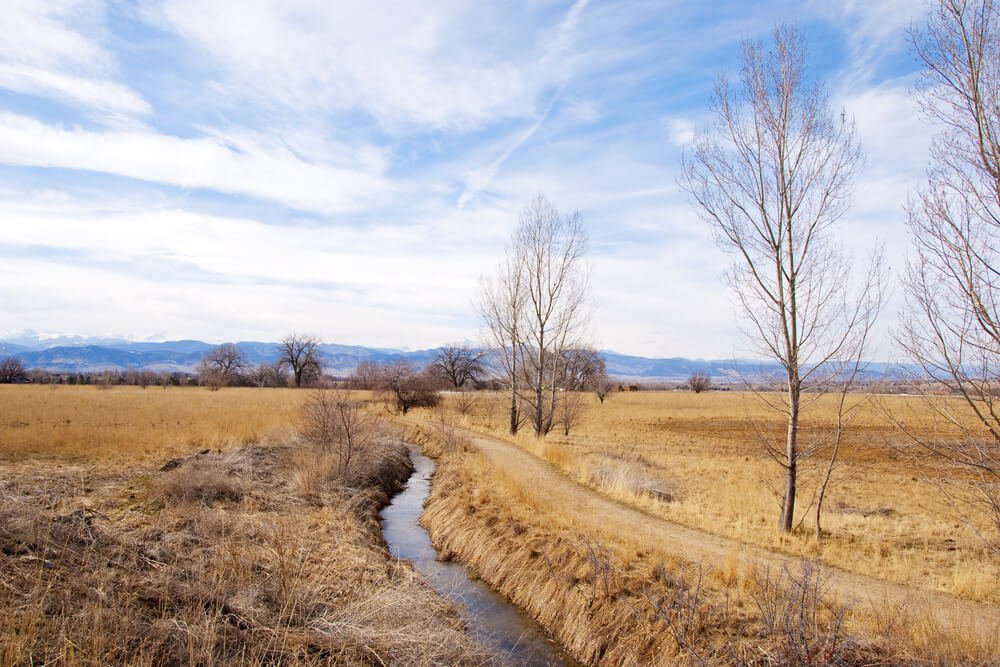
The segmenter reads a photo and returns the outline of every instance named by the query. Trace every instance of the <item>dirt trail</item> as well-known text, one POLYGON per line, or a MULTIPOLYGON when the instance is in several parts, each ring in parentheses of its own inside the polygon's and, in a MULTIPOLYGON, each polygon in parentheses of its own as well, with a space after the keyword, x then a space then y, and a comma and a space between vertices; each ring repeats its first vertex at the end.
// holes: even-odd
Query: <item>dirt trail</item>
MULTIPOLYGON (((741 561, 757 567, 786 568, 793 573, 800 570, 801 559, 685 527, 650 515, 602 495, 571 480, 547 462, 515 445, 471 431, 463 430, 471 445, 485 455, 495 465, 530 488, 544 489, 552 504, 583 529, 610 537, 626 537, 631 540, 641 540, 656 550, 710 566, 720 566, 736 551, 741 561)), ((918 615, 915 620, 928 621, 950 633, 974 634, 1000 648, 1000 606, 965 600, 944 593, 921 590, 829 567, 823 565, 822 570, 829 592, 858 611, 883 610, 900 606, 918 615)))

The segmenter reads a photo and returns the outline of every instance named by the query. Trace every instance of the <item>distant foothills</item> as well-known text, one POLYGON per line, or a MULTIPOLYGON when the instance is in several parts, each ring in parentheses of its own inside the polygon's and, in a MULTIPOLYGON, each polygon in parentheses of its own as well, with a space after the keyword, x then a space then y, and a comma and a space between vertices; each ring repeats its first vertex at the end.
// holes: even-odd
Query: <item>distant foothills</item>
MULTIPOLYGON (((204 355, 217 345, 196 340, 182 340, 158 342, 140 342, 114 338, 93 338, 77 336, 43 336, 27 334, 0 340, 0 358, 14 356, 27 368, 66 373, 88 373, 107 370, 143 370, 161 372, 194 372, 204 355)), ((707 375, 717 382, 740 382, 743 378, 780 377, 782 369, 774 362, 732 359, 649 358, 602 350, 608 376, 623 380, 665 381, 684 381, 697 372, 707 375)), ((419 369, 427 366, 436 358, 440 348, 413 351, 324 343, 319 346, 323 356, 324 374, 345 377, 351 375, 361 361, 380 363, 403 360, 419 369)), ((277 343, 244 341, 235 343, 251 365, 277 362, 279 355, 277 343)), ((907 368, 882 362, 873 362, 866 367, 864 374, 867 379, 896 379, 906 375, 907 368)))

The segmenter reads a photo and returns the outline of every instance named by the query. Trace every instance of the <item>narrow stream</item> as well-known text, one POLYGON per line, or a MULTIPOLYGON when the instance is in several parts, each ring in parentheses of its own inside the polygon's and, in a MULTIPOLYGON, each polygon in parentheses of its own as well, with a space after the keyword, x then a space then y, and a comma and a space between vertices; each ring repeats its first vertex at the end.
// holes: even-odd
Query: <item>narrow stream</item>
POLYGON ((480 581, 470 579, 465 567, 456 563, 443 563, 435 560, 436 554, 428 535, 418 522, 430 489, 430 480, 436 464, 429 458, 420 454, 418 448, 410 445, 410 453, 415 469, 405 489, 394 497, 380 514, 384 538, 393 557, 411 562, 438 594, 455 603, 473 638, 507 656, 513 664, 542 666, 575 664, 552 643, 539 625, 480 581))

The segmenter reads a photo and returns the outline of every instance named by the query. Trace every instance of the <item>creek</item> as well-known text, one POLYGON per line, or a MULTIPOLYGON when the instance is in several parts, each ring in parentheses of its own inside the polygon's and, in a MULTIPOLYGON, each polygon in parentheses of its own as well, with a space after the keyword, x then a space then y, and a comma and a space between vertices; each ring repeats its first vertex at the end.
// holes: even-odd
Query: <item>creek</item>
POLYGON ((576 664, 549 639, 542 627, 479 580, 471 579, 466 568, 459 563, 438 561, 436 552, 427 533, 418 522, 428 495, 435 464, 433 460, 421 454, 418 448, 411 445, 408 450, 415 469, 404 490, 397 494, 380 513, 383 536, 394 558, 409 561, 437 593, 455 604, 470 634, 474 639, 507 657, 512 664, 539 666, 564 666, 576 664))

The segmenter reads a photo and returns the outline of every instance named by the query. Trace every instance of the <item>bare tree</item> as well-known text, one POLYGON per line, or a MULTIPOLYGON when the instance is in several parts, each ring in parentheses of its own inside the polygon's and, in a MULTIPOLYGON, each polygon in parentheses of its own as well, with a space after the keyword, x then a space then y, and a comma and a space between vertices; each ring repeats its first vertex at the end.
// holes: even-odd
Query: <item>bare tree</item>
POLYGON ((357 364, 354 372, 349 379, 350 386, 355 389, 366 390, 370 390, 376 388, 379 378, 379 364, 368 361, 362 361, 357 364))
POLYGON ((554 206, 539 194, 521 212, 518 226, 495 279, 485 285, 479 310, 487 327, 497 362, 511 389, 510 431, 516 433, 521 422, 520 403, 528 408, 535 434, 541 437, 551 430, 555 418, 564 351, 581 346, 583 329, 586 324, 585 299, 588 277, 584 262, 587 239, 579 214, 561 216, 554 206))
POLYGON ((583 329, 586 324, 585 299, 589 276, 583 263, 587 244, 587 236, 578 213, 562 217, 555 207, 539 194, 523 209, 514 238, 515 251, 523 257, 525 303, 523 331, 523 363, 525 390, 524 397, 532 412, 535 436, 542 436, 552 429, 558 394, 557 379, 563 351, 581 346, 583 329))
POLYGON ((380 376, 379 386, 389 397, 396 409, 404 415, 413 407, 436 407, 440 402, 440 379, 429 372, 417 372, 412 365, 405 361, 389 362, 380 367, 380 376))
POLYGON ((290 367, 296 388, 318 381, 322 372, 322 361, 319 347, 321 340, 315 336, 293 333, 285 337, 279 344, 279 364, 283 367, 290 367))
POLYGON ((700 393, 707 390, 711 387, 711 379, 707 374, 700 372, 694 372, 689 378, 687 382, 689 388, 695 393, 700 393))
POLYGON ((246 356, 237 346, 231 343, 224 343, 214 348, 205 354, 199 367, 199 373, 204 383, 213 388, 235 385, 239 383, 243 375, 249 368, 246 356))
POLYGON ((475 383, 484 373, 483 352, 465 345, 449 345, 441 348, 430 366, 431 371, 448 382, 456 389, 460 389, 468 383, 475 383))
POLYGON ((839 377, 845 359, 861 358, 867 331, 880 303, 878 255, 857 290, 851 290, 851 260, 833 242, 832 227, 850 204, 853 177, 862 159, 852 121, 831 115, 822 86, 806 77, 806 48, 796 29, 780 26, 774 30, 774 46, 766 51, 759 43, 744 43, 740 84, 734 87, 723 75, 718 81, 712 105, 716 120, 715 132, 700 136, 684 159, 683 187, 695 198, 702 217, 714 228, 719 246, 736 256, 728 277, 760 353, 779 361, 784 371, 785 392, 768 403, 787 417, 787 431, 783 443, 770 443, 769 450, 785 471, 779 525, 785 531, 792 530, 799 458, 799 424, 804 389, 817 391, 839 377))
POLYGON ((556 405, 556 422, 561 426, 564 435, 568 436, 572 428, 576 426, 580 418, 584 412, 585 402, 585 394, 579 391, 564 391, 560 393, 559 399, 556 405))
POLYGON ((509 421, 509 433, 517 434, 523 420, 519 398, 521 382, 523 345, 522 324, 526 299, 523 285, 525 272, 523 266, 525 257, 513 246, 508 246, 504 259, 498 267, 495 278, 484 281, 482 294, 477 308, 486 326, 488 345, 492 350, 491 361, 501 377, 505 378, 510 394, 509 421))
POLYGON ((610 394, 617 389, 618 384, 614 382, 606 375, 605 376, 597 380, 592 388, 592 390, 602 405, 610 394))
POLYGON ((1000 110, 1000 6, 992 0, 938 0, 923 30, 911 33, 913 48, 923 67, 924 85, 920 99, 924 112, 944 130, 932 143, 927 186, 908 207, 908 222, 916 250, 905 279, 909 312, 901 327, 900 342, 928 379, 963 400, 932 402, 936 411, 956 432, 955 436, 930 438, 911 432, 914 441, 961 474, 947 476, 965 482, 948 490, 963 517, 975 506, 989 518, 995 535, 986 542, 1000 552, 1000 393, 1000 110))
POLYGON ((27 379, 27 372, 25 367, 20 360, 13 356, 9 356, 0 361, 0 384, 6 384, 22 382, 27 379))
POLYGON ((599 381, 606 378, 606 368, 604 359, 595 349, 586 346, 562 351, 562 360, 557 379, 558 387, 567 391, 590 391, 597 385, 599 381))

